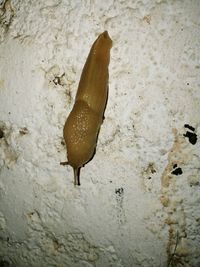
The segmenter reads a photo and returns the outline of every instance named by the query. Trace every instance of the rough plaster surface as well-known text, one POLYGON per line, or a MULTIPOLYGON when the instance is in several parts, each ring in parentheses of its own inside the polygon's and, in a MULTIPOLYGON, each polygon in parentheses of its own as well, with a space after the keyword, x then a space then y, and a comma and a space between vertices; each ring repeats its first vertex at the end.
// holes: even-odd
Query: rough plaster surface
POLYGON ((200 122, 200 1, 168 1, 156 0, 114 1, 110 0, 82 1, 52 0, 40 1, 0 0, 0 178, 0 266, 58 266, 105 267, 109 266, 122 267, 181 266, 200 267, 200 144, 199 140, 200 122), (58 162, 66 160, 66 150, 63 142, 62 131, 64 123, 72 107, 82 69, 90 48, 97 35, 107 29, 113 41, 110 68, 109 98, 104 121, 100 132, 96 155, 81 171, 81 187, 75 188, 73 184, 73 173, 71 168, 60 166, 58 162))

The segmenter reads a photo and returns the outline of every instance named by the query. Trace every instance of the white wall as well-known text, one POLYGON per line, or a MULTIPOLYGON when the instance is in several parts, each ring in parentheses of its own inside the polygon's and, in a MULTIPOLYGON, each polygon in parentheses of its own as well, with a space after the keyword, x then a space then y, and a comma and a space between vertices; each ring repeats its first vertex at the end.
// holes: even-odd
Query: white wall
POLYGON ((84 1, 51 0, 41 1, 0 0, 0 130, 0 222, 0 266, 58 266, 105 267, 110 266, 121 267, 190 266, 195 267, 200 266, 200 208, 200 143, 198 138, 200 127, 200 1, 159 0, 123 1, 102 0, 84 1), (82 69, 91 46, 98 35, 107 29, 113 41, 110 66, 109 97, 104 122, 101 128, 95 158, 81 170, 81 187, 73 187, 73 168, 60 166, 59 163, 66 160, 66 149, 63 143, 62 131, 64 123, 72 107, 82 69), (191 125, 195 129, 189 130, 184 124, 191 125))

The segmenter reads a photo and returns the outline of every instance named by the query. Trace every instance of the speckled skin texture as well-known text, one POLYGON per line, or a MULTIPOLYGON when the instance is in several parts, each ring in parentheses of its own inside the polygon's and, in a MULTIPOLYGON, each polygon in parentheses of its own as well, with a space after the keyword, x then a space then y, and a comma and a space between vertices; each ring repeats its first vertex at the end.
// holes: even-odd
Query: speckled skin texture
POLYGON ((199 250, 200 236, 199 192, 200 180, 200 144, 199 140, 200 122, 200 54, 199 50, 200 36, 200 0, 136 1, 72 1, 56 0, 36 1, 0 0, 0 127, 1 131, 0 148, 0 265, 27 267, 31 266, 120 267, 200 266, 200 254, 199 250), (113 41, 109 71, 109 97, 104 120, 99 137, 96 154, 92 161, 85 166, 81 176, 82 186, 74 189, 71 168, 60 166, 60 162, 66 158, 66 151, 62 135, 64 123, 73 106, 80 76, 90 47, 94 39, 107 29, 113 41))
POLYGON ((75 168, 80 168, 90 160, 93 155, 96 146, 97 138, 98 131, 102 121, 102 117, 98 116, 94 111, 90 109, 85 101, 77 101, 74 106, 73 109, 68 118, 64 128, 64 137, 66 141, 67 149, 67 155, 68 161, 71 166, 75 168))

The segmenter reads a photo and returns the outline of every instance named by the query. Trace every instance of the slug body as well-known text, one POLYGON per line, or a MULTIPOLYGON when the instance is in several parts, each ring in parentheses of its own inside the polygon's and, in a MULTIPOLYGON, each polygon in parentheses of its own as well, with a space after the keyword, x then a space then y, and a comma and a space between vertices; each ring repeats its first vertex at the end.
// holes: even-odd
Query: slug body
POLYGON ((110 50, 112 46, 112 41, 109 36, 107 30, 101 34, 99 36, 93 44, 83 69, 80 80, 73 108, 66 121, 63 132, 65 141, 66 141, 68 164, 72 166, 74 170, 74 185, 80 185, 80 168, 84 166, 87 162, 91 160, 94 155, 99 131, 102 123, 108 95, 108 80, 109 78, 108 67, 110 59, 110 50))

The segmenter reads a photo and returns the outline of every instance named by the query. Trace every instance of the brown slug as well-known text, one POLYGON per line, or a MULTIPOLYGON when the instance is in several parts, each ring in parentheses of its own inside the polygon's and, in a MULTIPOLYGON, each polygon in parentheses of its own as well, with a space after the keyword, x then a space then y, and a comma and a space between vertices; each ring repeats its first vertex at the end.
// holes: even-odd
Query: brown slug
POLYGON ((89 161, 94 157, 99 130, 102 123, 108 95, 108 80, 109 78, 108 67, 110 59, 110 50, 112 46, 112 41, 107 31, 105 31, 101 34, 100 34, 92 46, 82 72, 73 108, 68 117, 64 126, 63 133, 67 149, 67 157, 68 161, 60 164, 65 165, 72 165, 74 172, 74 185, 80 185, 80 169, 89 161))

